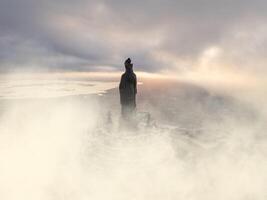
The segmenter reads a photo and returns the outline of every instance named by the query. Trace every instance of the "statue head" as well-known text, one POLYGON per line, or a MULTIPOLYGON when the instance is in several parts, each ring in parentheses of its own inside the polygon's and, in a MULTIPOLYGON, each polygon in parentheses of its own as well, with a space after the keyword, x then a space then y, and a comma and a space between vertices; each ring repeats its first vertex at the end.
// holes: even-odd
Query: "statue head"
POLYGON ((131 64, 131 60, 129 57, 124 63, 126 70, 132 70, 133 66, 132 62, 131 64))

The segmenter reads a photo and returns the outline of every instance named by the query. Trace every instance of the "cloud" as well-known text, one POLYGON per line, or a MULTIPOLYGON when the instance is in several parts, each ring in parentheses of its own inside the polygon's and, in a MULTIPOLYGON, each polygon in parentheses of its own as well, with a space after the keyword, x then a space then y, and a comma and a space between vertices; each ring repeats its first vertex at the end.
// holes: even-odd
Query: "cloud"
POLYGON ((260 105, 260 109, 254 109, 243 102, 223 94, 212 94, 210 90, 190 85, 183 87, 179 83, 175 90, 168 90, 169 86, 161 88, 148 86, 146 94, 148 99, 154 100, 151 105, 143 98, 143 103, 147 111, 151 112, 151 126, 147 126, 145 113, 138 113, 139 130, 129 131, 120 128, 118 111, 112 102, 112 95, 108 95, 108 102, 101 98, 87 97, 86 99, 70 97, 63 98, 15 101, 3 101, 0 105, 0 138, 0 183, 1 189, 0 194, 7 200, 16 199, 39 200, 56 199, 95 199, 99 200, 111 198, 118 200, 133 199, 142 200, 151 197, 156 200, 167 199, 195 200, 234 199, 238 200, 251 199, 263 199, 267 195, 266 186, 267 175, 266 171, 267 165, 266 156, 267 152, 266 121, 266 106, 257 99, 254 105, 260 105), (112 112, 111 121, 106 114, 108 109, 112 112), (162 99, 169 103, 162 105, 162 99), (164 91, 160 96, 156 91, 164 91))
POLYGON ((215 46, 223 50, 221 54, 220 65, 236 65, 246 68, 252 69, 251 65, 258 65, 257 70, 264 70, 266 43, 266 36, 267 29, 265 23, 267 16, 266 12, 267 2, 260 0, 253 1, 205 0, 198 1, 170 0, 165 1, 161 0, 152 1, 106 0, 99 1, 91 0, 81 0, 75 1, 63 0, 55 1, 49 0, 45 1, 23 0, 0 0, 0 71, 5 71, 33 69, 59 71, 63 70, 78 71, 98 71, 103 69, 120 70, 124 59, 131 56, 138 70, 142 71, 157 72, 167 70, 189 68, 189 70, 199 67, 199 61, 206 50, 215 46))

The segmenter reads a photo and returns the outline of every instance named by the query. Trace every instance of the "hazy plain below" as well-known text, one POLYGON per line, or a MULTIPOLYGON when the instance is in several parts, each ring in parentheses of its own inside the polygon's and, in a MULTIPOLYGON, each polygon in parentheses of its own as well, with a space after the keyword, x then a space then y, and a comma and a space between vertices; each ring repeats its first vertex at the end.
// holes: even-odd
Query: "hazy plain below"
POLYGON ((226 88, 182 79, 178 80, 163 78, 140 77, 139 82, 137 100, 137 112, 138 130, 120 130, 120 109, 118 87, 119 75, 108 79, 92 76, 56 76, 27 76, 1 77, 0 85, 0 198, 5 200, 22 199, 33 200, 38 199, 43 200, 93 199, 97 200, 108 199, 124 200, 129 199, 137 200, 150 199, 212 200, 216 199, 229 200, 265 200, 267 196, 267 159, 266 108, 263 104, 264 96, 258 88, 226 88))

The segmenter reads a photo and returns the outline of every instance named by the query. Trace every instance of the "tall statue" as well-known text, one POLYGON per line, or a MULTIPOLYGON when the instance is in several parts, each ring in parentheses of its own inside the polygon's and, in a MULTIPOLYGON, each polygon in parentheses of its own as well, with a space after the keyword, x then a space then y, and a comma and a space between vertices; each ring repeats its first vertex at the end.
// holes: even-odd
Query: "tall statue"
POLYGON ((136 107, 136 103, 137 85, 137 79, 135 74, 133 71, 133 65, 130 58, 129 58, 125 61, 124 66, 125 64, 125 73, 122 74, 120 83, 119 88, 120 93, 121 113, 123 118, 126 119, 127 119, 133 115, 135 111, 136 107))

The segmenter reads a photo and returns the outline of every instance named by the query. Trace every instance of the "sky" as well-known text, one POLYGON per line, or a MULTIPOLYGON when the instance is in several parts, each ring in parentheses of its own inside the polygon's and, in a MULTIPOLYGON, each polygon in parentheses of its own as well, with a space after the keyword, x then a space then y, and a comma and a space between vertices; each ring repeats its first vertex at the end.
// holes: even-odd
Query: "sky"
POLYGON ((23 72, 33 71, 42 72, 67 72, 71 71, 94 72, 114 72, 123 70, 123 62, 127 57, 131 57, 136 70, 151 73, 187 72, 200 70, 230 70, 236 72, 244 71, 261 75, 267 72, 265 64, 267 56, 267 12, 267 2, 263 0, 146 0, 139 1, 123 0, 39 0, 0 0, 0 73, 12 72, 16 71, 23 72))

